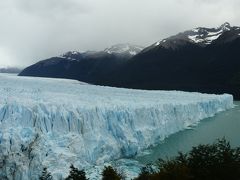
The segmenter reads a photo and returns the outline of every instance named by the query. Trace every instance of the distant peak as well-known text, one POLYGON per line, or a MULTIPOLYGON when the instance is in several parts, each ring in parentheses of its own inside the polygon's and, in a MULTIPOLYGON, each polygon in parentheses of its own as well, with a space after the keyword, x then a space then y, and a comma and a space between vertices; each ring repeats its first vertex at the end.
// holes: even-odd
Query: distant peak
POLYGON ((71 60, 77 60, 81 59, 82 55, 80 52, 76 51, 69 51, 64 54, 59 57, 65 58, 71 60))
POLYGON ((226 22, 220 26, 220 29, 226 30, 230 30, 231 28, 231 27, 230 23, 226 22))
POLYGON ((234 29, 234 27, 231 27, 230 23, 226 22, 220 26, 216 28, 211 28, 201 27, 195 28, 191 30, 186 31, 170 37, 163 40, 155 43, 154 46, 161 46, 167 48, 175 48, 184 44, 187 42, 194 43, 199 45, 204 46, 211 44, 212 42, 216 40, 224 33, 228 31, 230 31, 234 29))
POLYGON ((69 51, 62 55, 63 56, 67 56, 76 55, 80 55, 80 52, 76 51, 69 51))
POLYGON ((127 44, 117 44, 115 45, 114 45, 110 47, 105 49, 104 51, 108 53, 109 54, 124 54, 133 56, 134 55, 138 54, 143 48, 143 47, 135 45, 127 44))

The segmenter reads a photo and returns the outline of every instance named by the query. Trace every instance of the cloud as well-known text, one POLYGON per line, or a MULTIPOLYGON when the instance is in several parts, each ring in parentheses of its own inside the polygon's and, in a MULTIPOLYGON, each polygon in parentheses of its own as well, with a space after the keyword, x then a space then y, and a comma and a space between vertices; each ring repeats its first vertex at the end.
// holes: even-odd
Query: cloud
POLYGON ((77 50, 81 51, 90 50, 100 50, 113 44, 127 42, 147 46, 161 39, 185 30, 200 26, 214 27, 218 26, 227 21, 234 25, 239 25, 240 19, 240 13, 238 9, 240 2, 239 0, 169 0, 167 1, 159 0, 63 0, 9 0, 5 1, 0 1, 0 20, 1 24, 0 31, 0 66, 5 64, 10 65, 26 66, 48 57, 57 55, 69 50, 77 50))
POLYGON ((55 18, 67 16, 74 16, 83 13, 87 13, 88 9, 87 4, 80 1, 74 0, 43 0, 39 1, 35 0, 30 1, 28 0, 17 0, 15 4, 16 8, 22 11, 23 12, 30 14, 28 15, 33 15, 48 19, 55 18))

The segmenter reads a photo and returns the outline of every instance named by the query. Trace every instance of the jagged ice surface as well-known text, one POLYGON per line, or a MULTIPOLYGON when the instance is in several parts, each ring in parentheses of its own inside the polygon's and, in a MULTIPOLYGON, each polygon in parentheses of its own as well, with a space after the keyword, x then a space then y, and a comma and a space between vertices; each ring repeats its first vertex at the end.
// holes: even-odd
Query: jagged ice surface
POLYGON ((155 144, 169 135, 184 129, 202 119, 215 115, 216 113, 233 107, 233 97, 227 94, 221 95, 212 95, 197 93, 191 93, 176 91, 149 91, 104 87, 85 84, 74 80, 21 77, 0 74, 0 179, 38 179, 43 167, 47 167, 55 179, 61 179, 67 176, 70 164, 74 164, 76 167, 81 168, 95 164, 100 165, 108 161, 124 157, 131 157, 150 146, 155 144))

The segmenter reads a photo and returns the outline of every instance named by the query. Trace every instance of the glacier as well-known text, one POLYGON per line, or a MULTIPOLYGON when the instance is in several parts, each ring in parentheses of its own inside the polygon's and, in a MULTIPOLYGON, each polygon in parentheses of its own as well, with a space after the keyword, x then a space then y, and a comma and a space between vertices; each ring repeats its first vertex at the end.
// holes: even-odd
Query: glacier
POLYGON ((74 80, 28 77, 21 77, 12 75, 0 74, 0 179, 33 180, 38 179, 42 171, 43 167, 47 167, 55 179, 63 179, 68 175, 70 163, 79 168, 85 168, 94 165, 101 165, 112 160, 116 160, 122 158, 132 157, 149 147, 155 145, 165 138, 172 134, 185 129, 192 125, 196 124, 202 119, 213 116, 217 113, 234 107, 232 95, 226 94, 220 95, 184 92, 178 91, 153 91, 128 89, 97 86, 79 82, 74 80))

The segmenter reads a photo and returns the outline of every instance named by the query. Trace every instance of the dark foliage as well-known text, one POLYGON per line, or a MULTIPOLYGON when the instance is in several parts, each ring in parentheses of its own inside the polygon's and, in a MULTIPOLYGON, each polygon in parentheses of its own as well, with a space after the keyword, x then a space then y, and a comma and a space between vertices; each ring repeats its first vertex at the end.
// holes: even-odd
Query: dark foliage
POLYGON ((105 166, 103 171, 102 174, 102 180, 119 180, 123 179, 123 176, 119 173, 118 173, 116 169, 115 169, 110 166, 105 166))
POLYGON ((148 166, 142 168, 140 173, 138 177, 138 178, 135 179, 137 180, 150 180, 151 179, 151 175, 155 173, 153 169, 151 164, 146 165, 148 166))
POLYGON ((69 176, 65 179, 68 180, 87 180, 85 171, 84 170, 80 170, 77 168, 75 168, 72 164, 70 167, 70 170, 71 168, 69 176))
POLYGON ((53 179, 51 173, 47 171, 47 170, 46 166, 45 168, 43 168, 42 174, 39 179, 42 180, 52 180, 53 179))
POLYGON ((190 152, 186 154, 179 153, 179 155, 175 158, 170 160, 166 160, 160 159, 157 164, 158 166, 158 172, 153 172, 149 171, 147 172, 141 173, 137 179, 141 179, 152 180, 156 179, 165 180, 231 180, 240 180, 240 148, 231 148, 230 143, 225 140, 226 139, 222 139, 211 145, 201 145, 192 148, 190 152))

